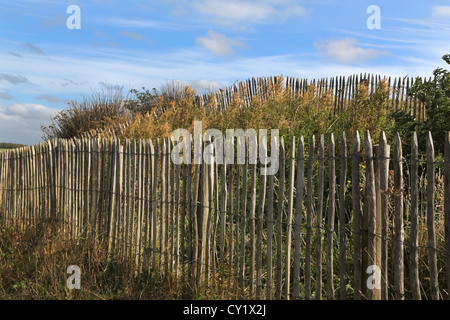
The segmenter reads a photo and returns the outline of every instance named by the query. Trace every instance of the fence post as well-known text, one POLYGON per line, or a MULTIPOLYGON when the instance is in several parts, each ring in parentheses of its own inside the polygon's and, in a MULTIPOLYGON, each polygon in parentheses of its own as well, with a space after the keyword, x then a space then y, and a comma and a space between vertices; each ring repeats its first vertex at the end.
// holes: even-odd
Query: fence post
MULTIPOLYGON (((255 262, 256 246, 256 240, 255 236, 256 228, 256 218, 255 214, 256 210, 256 172, 257 166, 256 162, 251 163, 251 167, 250 171, 251 175, 251 184, 250 207, 250 266, 249 271, 250 275, 249 280, 250 285, 249 296, 253 297, 254 282, 255 272, 255 268, 256 260, 255 262)), ((257 142, 257 136, 249 138, 254 140, 249 144, 255 146, 257 142)), ((271 290, 270 283, 269 281, 267 291, 271 290)))
POLYGON ((274 214, 274 175, 269 175, 268 180, 267 203, 268 208, 267 211, 267 254, 266 258, 267 262, 267 276, 266 299, 271 300, 272 298, 272 291, 273 281, 272 277, 273 261, 272 253, 273 247, 273 236, 274 214))
POLYGON ((159 242, 160 252, 159 267, 161 272, 163 267, 165 258, 165 217, 166 213, 165 209, 166 209, 165 203, 166 195, 166 186, 167 182, 166 167, 168 165, 166 162, 166 156, 167 148, 166 139, 161 139, 161 150, 160 154, 161 158, 160 173, 161 178, 160 201, 160 228, 159 236, 160 234, 159 242))
POLYGON ((418 218, 419 214, 418 205, 419 194, 418 183, 418 144, 417 133, 414 131, 411 144, 411 219, 411 227, 410 236, 411 240, 410 259, 410 279, 411 283, 412 299, 416 300, 420 300, 421 298, 418 268, 419 263, 418 258, 418 218))
MULTIPOLYGON (((316 234, 315 238, 316 246, 316 254, 315 258, 316 262, 316 287, 315 300, 322 300, 322 244, 323 222, 323 207, 324 185, 324 157, 325 147, 324 136, 325 135, 321 134, 319 142, 319 156, 318 158, 319 162, 318 185, 317 203, 316 222, 316 234)), ((313 167, 313 161, 309 164, 313 167)), ((309 230, 311 227, 311 223, 309 223, 309 230)), ((311 193, 313 187, 311 183, 311 193)), ((311 249, 309 247, 308 253, 311 249)))
POLYGON ((294 249, 293 292, 293 299, 300 299, 300 272, 301 240, 302 213, 303 207, 304 181, 304 140, 303 136, 300 136, 300 140, 298 144, 298 150, 297 157, 298 165, 297 163, 296 190, 296 195, 294 228, 294 249))
POLYGON ((370 134, 367 130, 364 139, 366 175, 363 219, 363 228, 362 241, 363 245, 362 268, 362 280, 363 293, 366 299, 371 300, 378 300, 380 292, 376 285, 377 278, 374 279, 372 273, 375 269, 371 266, 375 266, 379 268, 380 265, 377 260, 376 253, 377 255, 375 237, 376 239, 376 216, 377 212, 376 203, 375 180, 375 175, 372 144, 370 134), (375 287, 373 281, 373 280, 375 280, 375 287))
MULTIPOLYGON (((136 171, 137 177, 137 182, 136 180, 138 190, 137 191, 138 197, 137 201, 136 224, 136 240, 135 261, 137 269, 136 270, 136 274, 140 273, 142 269, 141 263, 142 239, 142 213, 143 183, 142 179, 143 167, 143 157, 144 147, 143 142, 145 142, 141 139, 138 141, 137 150, 138 153, 136 157, 137 159, 136 163, 137 165, 136 171)), ((117 201, 119 202, 121 197, 120 186, 117 191, 119 196, 117 201)), ((123 165, 123 159, 120 159, 118 164, 123 165)), ((122 184, 120 174, 119 176, 120 185, 122 184)), ((122 145, 118 148, 123 149, 122 145)), ((118 209, 118 213, 121 212, 118 209)), ((118 218, 120 217, 119 213, 118 218)), ((123 151, 121 154, 123 155, 123 151)))
MULTIPOLYGON (((257 246, 256 255, 257 260, 256 263, 256 280, 257 284, 256 291, 256 298, 259 300, 262 292, 262 255, 262 235, 264 211, 264 206, 266 194, 266 187, 267 175, 260 175, 259 179, 260 181, 260 187, 258 203, 257 214, 258 214, 257 221, 257 235, 256 242, 257 246)), ((263 163, 266 164, 267 154, 267 142, 265 145, 264 142, 260 149, 263 155, 264 161, 263 163)), ((275 142, 278 148, 278 141, 275 142)), ((261 165, 261 171, 263 170, 262 163, 261 165)))
POLYGON ((114 238, 113 230, 116 222, 115 218, 116 204, 115 206, 116 200, 116 172, 117 160, 118 160, 115 154, 119 152, 118 147, 118 141, 113 141, 115 142, 111 142, 112 154, 111 158, 112 162, 110 163, 112 175, 111 173, 111 195, 109 209, 109 214, 110 218, 109 223, 109 229, 108 252, 108 257, 110 258, 114 244, 115 239, 114 238))
MULTIPOLYGON (((236 172, 235 191, 236 189, 235 198, 235 207, 236 209, 235 214, 234 233, 233 235, 235 238, 234 255, 235 253, 234 266, 235 283, 234 292, 234 296, 238 297, 237 296, 241 280, 240 279, 240 272, 239 274, 240 266, 239 267, 240 259, 239 255, 240 245, 239 239, 240 227, 240 216, 242 213, 240 208, 241 184, 241 170, 242 166, 239 162, 239 159, 236 164, 236 172)), ((239 151, 241 147, 241 140, 239 137, 237 140, 237 147, 239 151)), ((236 157, 239 158, 239 156, 236 157)))
POLYGON ((429 258, 430 278, 432 300, 439 300, 438 275, 435 232, 434 220, 435 180, 435 167, 434 160, 435 162, 434 147, 431 132, 428 132, 426 149, 427 157, 427 215, 428 239, 429 258))
POLYGON ((294 187, 295 165, 295 137, 292 137, 291 152, 289 161, 290 165, 289 169, 289 173, 288 198, 288 207, 286 229, 286 247, 285 270, 285 293, 286 299, 290 299, 290 280, 291 258, 291 250, 292 230, 293 208, 293 195, 294 187))
POLYGON ((347 144, 345 132, 343 132, 341 141, 340 178, 339 206, 339 217, 340 255, 340 299, 345 300, 347 296, 346 293, 346 288, 347 284, 346 277, 346 229, 345 225, 346 221, 345 212, 345 201, 347 173, 347 144))
MULTIPOLYGON (((444 206, 445 228, 445 246, 446 258, 447 284, 448 288, 450 288, 450 132, 447 132, 445 139, 445 153, 444 176, 444 206)), ((450 295, 448 295, 448 299, 450 300, 450 295)))
POLYGON ((165 276, 169 276, 169 265, 170 263, 169 258, 170 252, 169 237, 170 229, 169 229, 172 224, 170 221, 170 200, 171 184, 170 186, 171 179, 170 175, 172 170, 171 165, 170 155, 171 145, 171 141, 169 138, 165 138, 166 142, 166 150, 164 156, 166 165, 164 175, 165 173, 165 180, 166 182, 164 187, 165 191, 165 196, 164 200, 165 212, 164 217, 165 225, 164 230, 165 232, 163 241, 165 246, 164 255, 164 272, 165 276))
POLYGON ((277 253, 276 276, 276 286, 275 299, 279 300, 281 299, 282 277, 282 218, 284 210, 284 195, 285 173, 285 149, 283 137, 281 137, 280 142, 280 155, 279 160, 280 164, 279 169, 279 182, 277 216, 277 229, 276 233, 277 245, 277 253))
POLYGON ((234 255, 234 241, 233 237, 234 227, 234 183, 233 185, 234 177, 233 163, 228 164, 229 168, 228 173, 228 179, 229 179, 227 187, 228 189, 228 203, 229 211, 228 209, 229 227, 228 234, 229 248, 228 252, 229 254, 228 275, 229 273, 228 284, 229 290, 231 290, 231 286, 234 285, 232 282, 234 255))
POLYGON ((361 221, 360 198, 359 166, 360 164, 360 139, 359 132, 356 130, 353 138, 352 155, 352 197, 353 219, 354 264, 354 300, 361 300, 361 221))
POLYGON ((327 237, 327 296, 328 300, 335 300, 334 289, 334 283, 333 254, 333 238, 335 230, 334 231, 335 208, 335 145, 334 136, 332 132, 330 136, 329 155, 329 197, 328 214, 327 237))
MULTIPOLYGON (((226 169, 227 169, 227 165, 225 161, 225 155, 223 155, 223 159, 221 166, 221 188, 219 204, 220 210, 220 223, 219 256, 221 267, 221 276, 224 276, 225 254, 225 239, 227 211, 227 191, 226 178, 227 174, 226 169)), ((225 147, 225 137, 222 137, 222 142, 225 147)))
POLYGON ((246 229, 247 207, 247 174, 249 161, 250 147, 250 139, 245 138, 244 141, 245 156, 245 160, 243 168, 242 179, 243 179, 242 186, 242 201, 240 219, 241 219, 240 232, 240 243, 239 266, 239 271, 240 283, 241 287, 240 296, 241 300, 244 296, 245 288, 245 247, 246 229))
POLYGON ((390 145, 387 144, 386 136, 384 131, 381 131, 379 139, 379 157, 378 155, 379 163, 378 165, 379 169, 379 186, 380 190, 379 194, 380 198, 379 204, 380 206, 379 210, 381 222, 381 300, 388 300, 388 241, 387 243, 389 214, 388 203, 389 197, 387 193, 389 184, 388 185, 389 167, 390 145))
POLYGON ((313 175, 313 164, 314 156, 315 138, 314 134, 311 139, 309 153, 308 167, 307 174, 307 207, 306 218, 307 222, 306 233, 305 258, 305 299, 308 300, 310 299, 311 291, 311 263, 310 259, 311 253, 311 223, 313 211, 313 183, 312 179, 313 175))
MULTIPOLYGON (((201 185, 201 210, 199 210, 200 215, 199 216, 200 245, 199 250, 200 255, 199 268, 199 277, 205 284, 208 280, 207 269, 206 264, 208 251, 207 248, 207 231, 208 225, 207 225, 210 212, 209 207, 209 185, 210 183, 209 178, 209 174, 208 165, 204 158, 202 162, 201 185)), ((208 160, 210 156, 208 153, 208 160)))
POLYGON ((394 237, 394 265, 395 287, 395 298, 398 300, 404 300, 404 270, 403 261, 404 257, 403 246, 404 237, 403 222, 403 163, 401 139, 399 133, 396 133, 394 141, 394 211, 394 226, 395 230, 394 237))

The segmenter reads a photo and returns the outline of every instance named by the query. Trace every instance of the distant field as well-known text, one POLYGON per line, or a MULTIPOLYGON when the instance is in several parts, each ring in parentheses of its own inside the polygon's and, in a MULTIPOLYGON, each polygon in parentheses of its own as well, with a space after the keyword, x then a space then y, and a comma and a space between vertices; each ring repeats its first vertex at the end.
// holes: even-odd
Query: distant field
POLYGON ((20 144, 11 143, 1 142, 0 145, 0 150, 6 150, 10 149, 19 148, 24 146, 26 145, 20 144))

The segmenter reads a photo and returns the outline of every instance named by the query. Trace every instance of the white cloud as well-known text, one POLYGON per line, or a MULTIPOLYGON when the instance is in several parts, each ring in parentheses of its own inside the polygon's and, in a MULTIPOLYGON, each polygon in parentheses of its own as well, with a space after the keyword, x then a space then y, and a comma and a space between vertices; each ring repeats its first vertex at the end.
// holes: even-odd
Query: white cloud
POLYGON ((195 88, 198 93, 205 92, 213 91, 217 91, 218 89, 226 87, 225 86, 225 85, 218 81, 212 80, 207 80, 203 79, 201 80, 196 80, 187 82, 187 83, 190 87, 195 88))
POLYGON ((40 104, 26 103, 16 103, 9 106, 4 110, 5 114, 17 117, 17 119, 26 120, 32 119, 39 120, 48 120, 50 115, 52 115, 55 111, 55 109, 52 109, 40 104))
POLYGON ((432 16, 446 18, 450 18, 450 6, 440 6, 434 5, 436 6, 432 6, 432 16))
POLYGON ((330 40, 314 44, 317 49, 324 55, 332 60, 342 63, 363 63, 369 60, 379 57, 388 53, 385 51, 361 47, 357 46, 357 40, 353 38, 346 38, 341 40, 330 40))
POLYGON ((233 47, 237 46, 242 47, 244 46, 242 42, 228 37, 222 34, 221 34, 209 29, 207 37, 201 38, 203 37, 196 37, 196 43, 205 49, 219 56, 225 57, 233 53, 233 47))
POLYGON ((40 141, 42 132, 40 128, 41 123, 47 125, 50 123, 50 116, 56 114, 54 113, 60 110, 49 108, 43 105, 30 103, 31 104, 23 103, 17 103, 5 107, 5 106, 0 105, 0 136, 2 137, 2 141, 9 142, 27 144, 34 144, 40 141))
POLYGON ((119 34, 122 36, 131 38, 138 41, 141 41, 145 39, 145 37, 141 34, 136 33, 125 30, 126 31, 121 31, 119 34))
POLYGON ((283 20, 295 16, 306 16, 311 11, 301 6, 289 3, 291 1, 275 1, 271 0, 261 1, 248 0, 244 1, 232 0, 198 0, 193 2, 193 7, 197 12, 211 16, 215 22, 226 24, 232 24, 242 22, 258 22, 275 19, 279 19, 283 20))
POLYGON ((94 21, 92 22, 97 23, 104 25, 115 27, 134 28, 144 28, 161 29, 178 30, 183 25, 179 24, 156 20, 146 19, 130 19, 115 17, 104 17, 96 16, 94 21))

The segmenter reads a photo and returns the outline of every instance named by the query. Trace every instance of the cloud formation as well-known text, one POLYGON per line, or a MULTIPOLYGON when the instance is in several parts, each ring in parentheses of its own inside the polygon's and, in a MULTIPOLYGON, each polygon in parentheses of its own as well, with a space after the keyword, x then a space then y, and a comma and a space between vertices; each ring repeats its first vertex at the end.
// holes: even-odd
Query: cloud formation
POLYGON ((30 43, 26 42, 28 43, 24 43, 22 46, 25 50, 31 53, 37 54, 40 55, 46 55, 43 51, 34 45, 30 43))
POLYGON ((283 20, 297 16, 305 16, 309 14, 310 10, 289 1, 266 0, 262 1, 248 0, 244 1, 236 0, 198 0, 193 2, 193 8, 198 12, 202 14, 208 15, 213 18, 215 22, 226 24, 231 24, 245 22, 260 22, 270 20, 283 20))
POLYGON ((351 38, 346 38, 341 40, 328 40, 324 42, 316 42, 314 45, 319 52, 328 58, 334 61, 341 63, 363 63, 369 60, 372 60, 388 53, 385 51, 361 47, 357 45, 357 39, 351 38))
POLYGON ((15 98, 6 90, 2 90, 1 92, 0 90, 0 99, 7 100, 11 100, 15 98))
POLYGON ((60 102, 61 100, 61 99, 55 96, 50 95, 46 94, 44 95, 39 95, 35 97, 35 99, 40 100, 46 100, 47 102, 56 103, 60 102))
POLYGON ((213 30, 209 30, 207 37, 197 37, 195 42, 206 50, 211 52, 219 56, 224 57, 228 56, 234 53, 233 48, 237 46, 242 48, 244 45, 242 42, 228 37, 213 30))
POLYGON ((126 31, 122 31, 118 33, 122 36, 131 38, 135 40, 140 41, 144 40, 146 38, 141 34, 137 34, 139 33, 132 32, 125 30, 126 31))
POLYGON ((450 18, 450 6, 440 6, 434 5, 436 6, 432 6, 432 16, 444 18, 450 18))
POLYGON ((34 144, 40 141, 41 133, 42 133, 40 127, 41 123, 48 125, 50 122, 50 117, 55 114, 59 110, 46 107, 46 106, 38 104, 17 103, 7 106, 2 106, 0 103, 0 136, 2 137, 2 141, 15 143, 34 144))
POLYGON ((0 73, 0 81, 3 81, 1 80, 8 82, 12 84, 17 84, 24 83, 28 82, 28 79, 25 77, 21 75, 10 74, 6 73, 0 73))
POLYGON ((23 58, 23 56, 18 53, 14 52, 9 52, 7 53, 11 55, 19 58, 23 58))

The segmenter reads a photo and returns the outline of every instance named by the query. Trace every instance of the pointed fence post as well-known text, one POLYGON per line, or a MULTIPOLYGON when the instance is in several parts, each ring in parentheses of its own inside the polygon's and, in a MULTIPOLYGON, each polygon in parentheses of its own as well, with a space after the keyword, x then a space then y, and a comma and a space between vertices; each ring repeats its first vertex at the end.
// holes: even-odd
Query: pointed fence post
POLYGON ((335 145, 334 136, 332 132, 330 137, 329 156, 329 197, 327 229, 327 292, 327 296, 328 300, 335 300, 334 289, 334 285, 333 250, 334 225, 335 213, 335 170, 335 145))
POLYGON ((427 198, 427 217, 428 239, 429 261, 431 292, 432 300, 439 300, 438 273, 436 247, 435 223, 434 219, 435 211, 434 207, 435 197, 435 167, 434 160, 435 162, 434 146, 431 132, 428 132, 426 149, 427 157, 427 198))
MULTIPOLYGON (((447 132, 445 139, 445 153, 444 176, 444 206, 445 228, 445 246, 446 258, 447 284, 448 288, 450 288, 450 132, 447 132)), ((450 299, 450 295, 448 295, 448 299, 450 299)))
POLYGON ((353 220, 353 231, 354 253, 354 300, 361 300, 361 230, 361 219, 360 196, 359 166, 360 164, 360 136, 357 130, 353 138, 352 157, 352 198, 353 220))
POLYGON ((303 205, 304 185, 304 139, 302 135, 298 144, 297 162, 298 161, 297 167, 296 184, 296 195, 294 225, 294 249, 293 292, 293 299, 300 299, 300 270, 301 248, 301 238, 302 216, 303 205))
POLYGON ((379 142, 379 154, 378 158, 379 162, 379 193, 380 199, 379 203, 380 207, 379 209, 381 222, 381 291, 381 300, 388 300, 388 243, 387 239, 388 235, 389 215, 389 205, 388 207, 389 196, 387 193, 389 185, 388 176, 389 178, 389 167, 390 147, 387 143, 385 132, 384 131, 380 133, 379 142))
POLYGON ((395 288, 395 298, 398 300, 404 300, 404 259, 403 244, 404 240, 403 219, 403 161, 401 140, 399 135, 397 132, 394 142, 394 216, 394 266, 395 288))
POLYGON ((418 144, 417 133, 414 132, 411 144, 411 213, 410 218, 411 222, 410 241, 410 277, 412 297, 413 300, 420 300, 421 298, 419 276, 419 271, 418 248, 419 244, 418 237, 418 224, 419 210, 418 206, 419 194, 418 169, 418 144))

